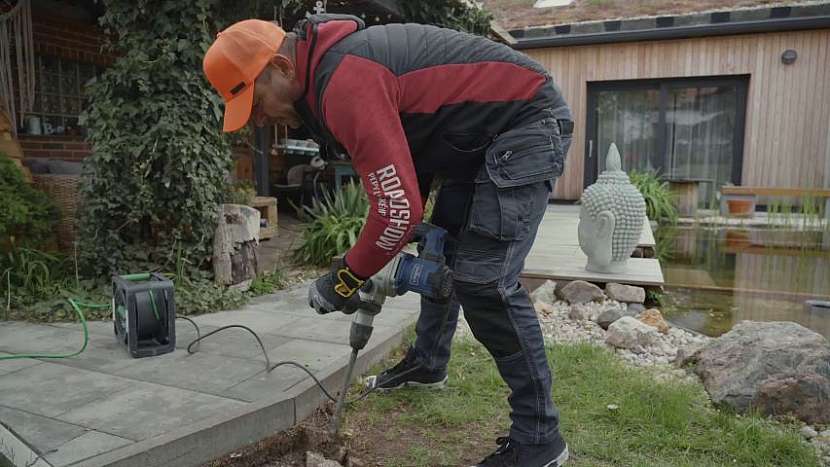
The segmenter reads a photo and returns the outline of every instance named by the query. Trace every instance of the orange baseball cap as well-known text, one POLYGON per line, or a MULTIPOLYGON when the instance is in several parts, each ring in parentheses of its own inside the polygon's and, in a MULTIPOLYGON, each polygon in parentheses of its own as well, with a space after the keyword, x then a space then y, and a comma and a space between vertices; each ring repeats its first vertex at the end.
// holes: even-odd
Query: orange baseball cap
POLYGON ((278 51, 285 37, 285 31, 274 23, 255 19, 239 21, 218 33, 217 37, 206 53, 203 62, 204 73, 212 85, 221 95, 225 102, 225 109, 223 129, 226 133, 235 131, 243 127, 249 120, 253 104, 254 82, 270 60, 278 51))

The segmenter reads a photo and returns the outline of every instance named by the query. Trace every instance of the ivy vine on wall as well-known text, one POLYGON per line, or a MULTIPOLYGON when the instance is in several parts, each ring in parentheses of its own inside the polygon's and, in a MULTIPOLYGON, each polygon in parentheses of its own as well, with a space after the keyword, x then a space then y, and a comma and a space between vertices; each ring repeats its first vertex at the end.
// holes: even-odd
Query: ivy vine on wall
POLYGON ((110 38, 108 46, 119 58, 86 90, 90 105, 81 118, 94 152, 87 163, 79 225, 82 257, 95 274, 106 274, 149 263, 169 268, 182 254, 193 267, 202 266, 210 258, 218 205, 221 201, 224 179, 231 166, 230 147, 221 131, 222 104, 203 76, 201 62, 216 29, 211 14, 215 1, 139 0, 131 2, 104 0, 106 11, 99 21, 110 38))

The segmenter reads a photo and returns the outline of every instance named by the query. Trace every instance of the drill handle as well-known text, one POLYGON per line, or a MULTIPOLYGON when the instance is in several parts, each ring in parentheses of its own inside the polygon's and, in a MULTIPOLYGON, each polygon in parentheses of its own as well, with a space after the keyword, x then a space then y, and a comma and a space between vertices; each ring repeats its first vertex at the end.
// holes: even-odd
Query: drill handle
POLYGON ((430 261, 434 261, 442 264, 445 263, 445 243, 448 233, 445 229, 428 223, 421 223, 415 226, 412 241, 419 241, 419 256, 424 259, 430 261))

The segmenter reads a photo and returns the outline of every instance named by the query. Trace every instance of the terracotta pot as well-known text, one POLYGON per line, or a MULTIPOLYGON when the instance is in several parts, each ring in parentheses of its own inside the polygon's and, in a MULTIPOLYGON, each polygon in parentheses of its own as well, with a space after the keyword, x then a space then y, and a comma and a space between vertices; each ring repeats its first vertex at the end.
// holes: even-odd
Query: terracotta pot
POLYGON ((754 213, 754 203, 750 200, 727 200, 728 210, 730 215, 734 216, 743 217, 751 217, 754 213))

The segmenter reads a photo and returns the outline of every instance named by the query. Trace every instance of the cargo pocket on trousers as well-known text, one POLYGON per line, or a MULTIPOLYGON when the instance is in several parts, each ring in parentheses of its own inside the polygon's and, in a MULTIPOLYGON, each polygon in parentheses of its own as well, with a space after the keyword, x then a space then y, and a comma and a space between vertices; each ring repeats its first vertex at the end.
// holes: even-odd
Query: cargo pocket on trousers
POLYGON ((488 284, 495 283, 502 277, 507 259, 508 243, 486 237, 474 232, 464 232, 461 237, 457 248, 453 270, 453 280, 471 284, 488 284))
POLYGON ((470 210, 468 229, 485 237, 502 241, 511 241, 518 240, 526 236, 529 230, 528 224, 533 201, 534 186, 530 185, 526 186, 499 188, 490 180, 476 183, 470 210))

